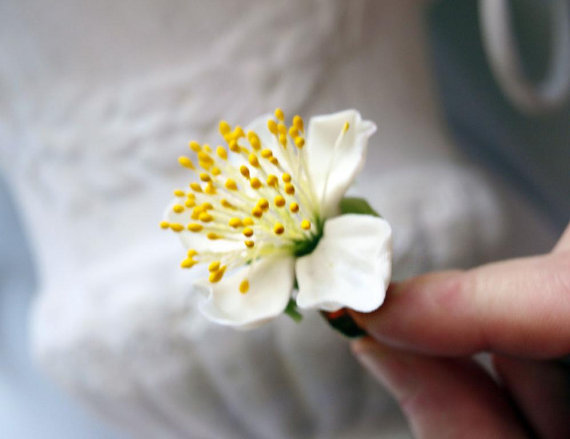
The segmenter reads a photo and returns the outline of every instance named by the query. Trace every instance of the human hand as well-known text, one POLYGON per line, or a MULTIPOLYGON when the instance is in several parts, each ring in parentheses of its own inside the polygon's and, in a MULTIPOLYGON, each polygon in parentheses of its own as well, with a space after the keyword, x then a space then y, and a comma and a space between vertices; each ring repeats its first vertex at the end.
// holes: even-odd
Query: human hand
POLYGON ((516 438, 521 437, 570 438, 570 364, 555 360, 570 353, 570 224, 550 254, 495 263, 468 270, 432 273, 390 286, 385 305, 371 314, 352 313, 353 318, 371 336, 352 342, 353 352, 360 361, 395 397, 407 417, 415 436, 421 438, 516 438), (499 384, 468 356, 485 350, 492 353, 494 367, 499 377, 499 384))

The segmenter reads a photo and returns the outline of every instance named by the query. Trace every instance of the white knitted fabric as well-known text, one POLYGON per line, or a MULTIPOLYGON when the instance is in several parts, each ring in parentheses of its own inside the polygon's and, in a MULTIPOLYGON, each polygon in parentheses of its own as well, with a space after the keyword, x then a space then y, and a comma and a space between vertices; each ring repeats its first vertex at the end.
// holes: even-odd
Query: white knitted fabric
POLYGON ((396 278, 435 268, 472 264, 493 255, 502 233, 502 214, 491 191, 478 174, 466 170, 458 161, 441 125, 427 65, 420 1, 304 0, 263 1, 62 0, 55 2, 4 0, 0 8, 0 163, 14 191, 36 257, 40 288, 31 323, 34 354, 48 374, 107 420, 138 438, 329 438, 408 437, 407 428, 392 402, 351 357, 346 342, 330 330, 317 314, 308 314, 300 326, 284 317, 254 332, 238 332, 206 323, 193 307, 189 272, 178 269, 182 251, 177 240, 157 227, 173 188, 187 184, 176 160, 191 139, 216 143, 219 118, 242 124, 276 107, 306 116, 354 107, 380 127, 370 144, 369 158, 354 191, 365 196, 394 225, 396 278))

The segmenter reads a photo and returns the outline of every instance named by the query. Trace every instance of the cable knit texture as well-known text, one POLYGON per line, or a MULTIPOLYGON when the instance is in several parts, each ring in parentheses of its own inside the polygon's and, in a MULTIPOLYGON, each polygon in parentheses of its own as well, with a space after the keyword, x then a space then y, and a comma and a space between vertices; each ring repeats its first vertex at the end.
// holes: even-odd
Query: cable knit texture
POLYGON ((6 0, 0 8, 0 162, 14 190, 37 260, 41 286, 31 322, 33 350, 46 372, 105 419, 138 438, 279 438, 302 437, 329 438, 408 437, 407 428, 392 402, 352 359, 346 344, 317 315, 308 314, 300 326, 284 318, 253 332, 238 332, 206 323, 191 305, 191 274, 178 268, 181 251, 178 242, 157 229, 164 203, 174 186, 187 183, 175 160, 191 138, 215 142, 218 118, 243 124, 277 106, 305 116, 353 107, 378 124, 380 132, 372 139, 367 164, 356 188, 395 226, 395 276, 400 278, 429 269, 477 262, 491 255, 501 230, 501 212, 479 175, 460 166, 440 124, 427 63, 420 2, 410 0, 364 1, 321 0, 163 1, 158 0, 25 2, 6 0))

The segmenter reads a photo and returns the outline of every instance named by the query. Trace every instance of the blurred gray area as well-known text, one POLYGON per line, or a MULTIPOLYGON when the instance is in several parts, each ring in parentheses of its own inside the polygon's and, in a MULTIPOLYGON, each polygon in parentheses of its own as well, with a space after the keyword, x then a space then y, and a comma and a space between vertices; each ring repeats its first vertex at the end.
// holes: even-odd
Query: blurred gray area
MULTIPOLYGON (((561 232, 570 216, 570 104, 554 113, 537 118, 529 118, 514 110, 503 96, 491 75, 482 50, 477 19, 477 5, 475 1, 456 2, 447 0, 439 2, 430 10, 429 19, 436 73, 447 117, 458 145, 475 161, 487 167, 507 181, 544 212, 556 229, 561 232)), ((28 352, 27 327, 29 306, 33 298, 35 284, 33 263, 5 183, 0 180, 0 438, 97 438, 102 439, 118 437, 91 417, 58 389, 54 388, 33 365, 28 352)), ((518 1, 517 22, 529 74, 534 78, 540 78, 546 61, 544 48, 550 38, 544 27, 546 18, 537 2, 518 1)))
POLYGON ((28 313, 34 295, 35 281, 33 262, 5 182, 0 178, 0 439, 56 439, 77 438, 110 439, 118 437, 95 420, 71 399, 48 381, 34 365, 28 350, 28 313))

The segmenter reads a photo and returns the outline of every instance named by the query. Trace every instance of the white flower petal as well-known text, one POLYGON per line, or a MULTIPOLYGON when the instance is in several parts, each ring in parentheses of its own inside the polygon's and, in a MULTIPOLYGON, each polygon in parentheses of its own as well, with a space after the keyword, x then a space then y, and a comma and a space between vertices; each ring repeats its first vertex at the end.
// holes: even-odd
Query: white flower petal
POLYGON ((318 308, 327 311, 334 311, 346 307, 362 312, 370 312, 379 307, 383 302, 391 274, 391 226, 383 219, 367 215, 347 214, 327 221, 324 226, 324 235, 313 252, 298 259, 296 265, 296 274, 299 287, 299 293, 296 300, 299 308, 318 308))
POLYGON ((376 130, 376 125, 370 121, 363 121, 359 113, 355 110, 347 110, 337 113, 315 117, 310 120, 306 147, 309 172, 315 192, 319 200, 322 200, 322 215, 326 218, 338 214, 338 204, 346 191, 363 165, 368 139, 376 130), (341 133, 346 122, 350 123, 349 128, 335 148, 335 144, 341 133))
POLYGON ((206 237, 204 233, 194 233, 187 230, 186 227, 189 222, 198 222, 191 219, 191 209, 186 209, 180 213, 174 212, 173 207, 177 204, 184 204, 180 198, 177 198, 170 203, 163 216, 164 220, 171 224, 173 223, 180 224, 186 228, 182 231, 177 233, 183 245, 187 249, 193 249, 199 252, 207 251, 214 252, 228 252, 234 250, 243 248, 243 243, 237 241, 221 239, 215 240, 211 240, 206 237))
POLYGON ((200 310, 207 318, 219 324, 249 328, 257 326, 281 314, 284 310, 289 300, 294 281, 294 257, 275 257, 259 260, 224 278, 218 284, 211 284, 206 282, 198 283, 198 287, 207 292, 207 299, 200 304, 200 310), (240 293, 239 288, 240 283, 247 278, 249 282, 249 291, 244 294, 240 293))

